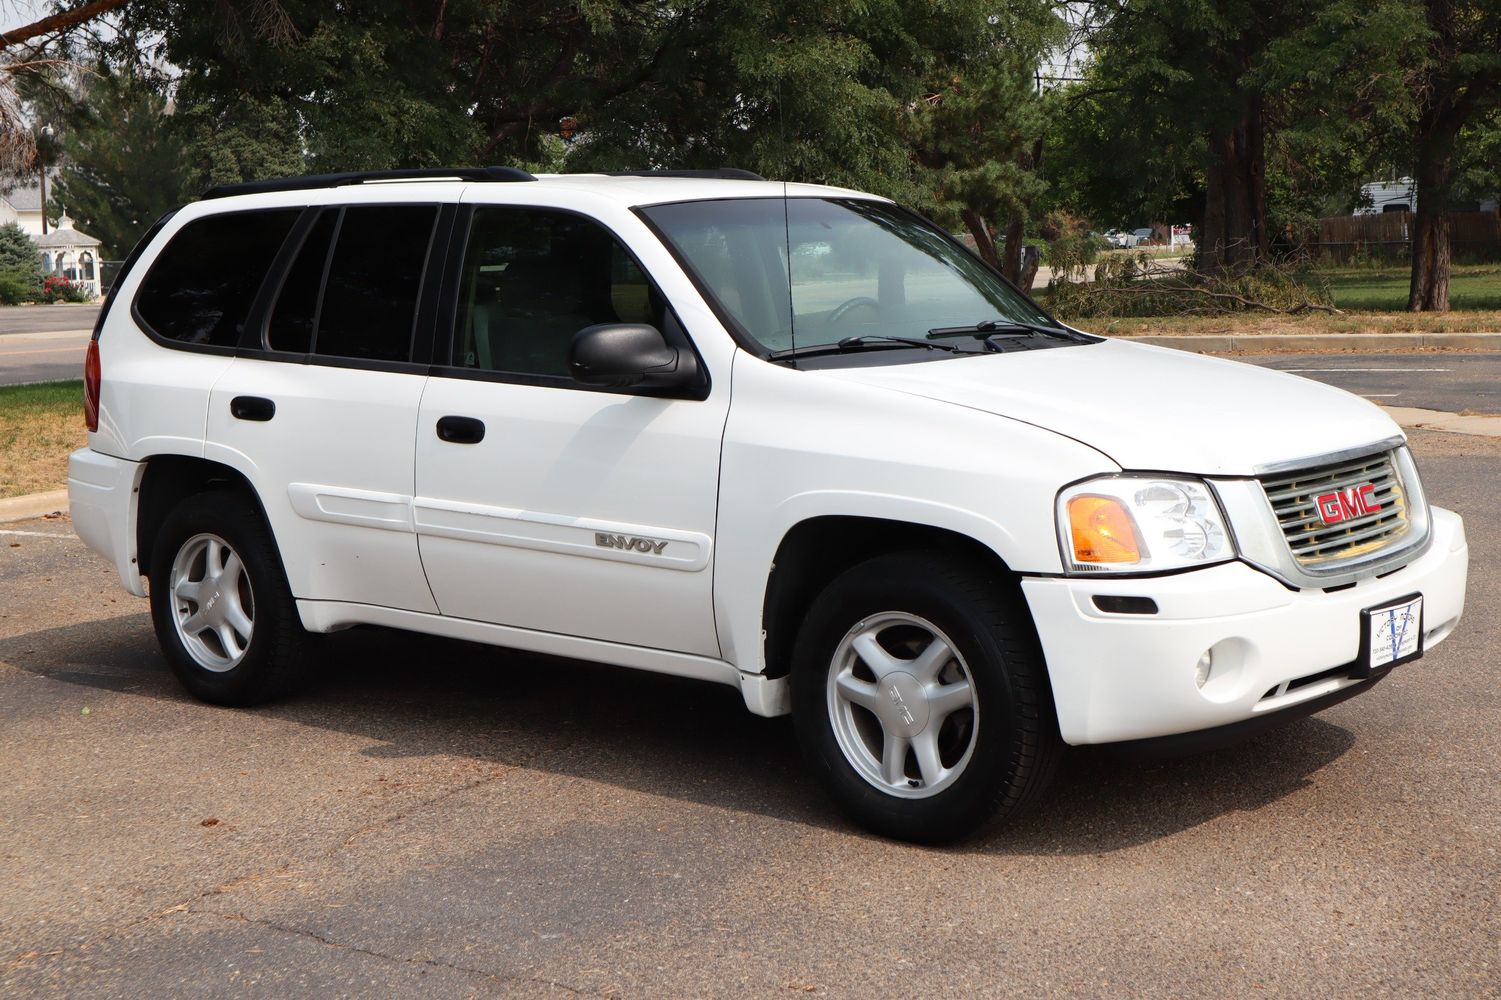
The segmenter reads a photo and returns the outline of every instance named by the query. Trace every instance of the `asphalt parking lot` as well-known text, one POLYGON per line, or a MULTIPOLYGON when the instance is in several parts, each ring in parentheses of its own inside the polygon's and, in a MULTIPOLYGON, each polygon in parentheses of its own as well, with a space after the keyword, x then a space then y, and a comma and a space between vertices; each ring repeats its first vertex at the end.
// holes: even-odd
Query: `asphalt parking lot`
POLYGON ((1501 463, 1501 439, 1414 433, 1430 496, 1467 516, 1473 553, 1467 618, 1449 642, 1359 698, 1235 748, 1199 757, 1143 764, 1102 750, 1073 752, 1042 816, 941 851, 884 841, 850 828, 803 773, 787 721, 750 717, 732 689, 372 630, 330 636, 319 655, 319 681, 297 698, 252 712, 215 709, 187 699, 159 659, 144 605, 118 591, 109 569, 72 537, 65 518, 0 526, 0 996, 1018 996, 1501 996, 1501 826, 1500 544, 1486 531, 1501 463))

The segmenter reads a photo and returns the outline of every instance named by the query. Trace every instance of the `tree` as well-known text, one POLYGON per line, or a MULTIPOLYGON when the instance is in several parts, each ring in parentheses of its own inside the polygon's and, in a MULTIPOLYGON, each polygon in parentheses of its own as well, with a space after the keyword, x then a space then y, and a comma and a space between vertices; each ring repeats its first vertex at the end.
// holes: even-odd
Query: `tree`
POLYGON ((1298 119, 1325 117, 1322 135, 1346 144, 1367 125, 1406 103, 1400 67, 1416 28, 1410 7, 1401 0, 1137 0, 1102 0, 1108 14, 1095 40, 1095 61, 1079 110, 1090 116, 1098 149, 1115 158, 1101 172, 1135 191, 1127 199, 1154 216, 1188 198, 1197 204, 1199 266, 1209 272, 1253 266, 1267 257, 1272 229, 1268 215, 1268 135, 1298 119))
POLYGON ((89 0, 69 6, 60 2, 51 14, 0 34, 0 175, 13 176, 29 173, 35 164, 36 152, 33 131, 27 126, 26 117, 16 85, 16 77, 45 68, 52 62, 46 50, 80 28, 122 6, 127 0, 89 0))
POLYGON ((1014 281, 1022 281, 1020 249, 1034 205, 1045 191, 1039 172, 1043 157, 1048 102, 1037 85, 1038 68, 1046 54, 1062 40, 1065 26, 1046 2, 1015 2, 1006 7, 977 12, 972 49, 935 67, 944 76, 932 83, 913 111, 913 143, 921 184, 937 214, 956 218, 969 230, 982 257, 1014 281), (991 231, 999 224, 1004 224, 1004 254, 998 253, 991 231))
POLYGON ((30 272, 36 272, 40 264, 40 255, 36 245, 28 234, 15 221, 0 225, 0 271, 26 270, 30 272))
POLYGON ((1501 106, 1501 9, 1491 0, 1427 0, 1421 5, 1427 26, 1425 59, 1414 79, 1417 111, 1413 140, 1417 202, 1412 231, 1413 252, 1408 307, 1409 311, 1448 311, 1451 256, 1449 206, 1454 196, 1459 140, 1464 130, 1501 106))
POLYGON ((79 87, 51 109, 61 143, 62 164, 52 198, 76 220, 80 228, 101 239, 105 256, 123 257, 157 217, 185 202, 193 189, 188 149, 170 112, 163 82, 130 67, 116 68, 100 61, 79 77, 79 87))
POLYGON ((0 226, 0 304, 11 305, 33 296, 40 289, 40 255, 36 245, 17 223, 11 222, 0 226))
POLYGON ((942 13, 894 0, 748 0, 733 5, 710 1, 600 0, 587 4, 502 4, 481 0, 416 5, 405 0, 358 0, 335 9, 309 0, 266 0, 248 5, 203 4, 180 0, 135 0, 124 17, 128 30, 165 39, 159 57, 183 70, 177 96, 180 118, 204 123, 191 140, 191 155, 207 159, 214 182, 291 169, 329 170, 505 162, 574 170, 737 165, 786 180, 811 180, 871 190, 925 205, 956 225, 964 218, 991 256, 989 228, 1004 223, 1016 244, 1039 189, 1034 177, 1042 122, 1034 75, 1041 51, 1058 25, 1051 0, 952 0, 942 13))

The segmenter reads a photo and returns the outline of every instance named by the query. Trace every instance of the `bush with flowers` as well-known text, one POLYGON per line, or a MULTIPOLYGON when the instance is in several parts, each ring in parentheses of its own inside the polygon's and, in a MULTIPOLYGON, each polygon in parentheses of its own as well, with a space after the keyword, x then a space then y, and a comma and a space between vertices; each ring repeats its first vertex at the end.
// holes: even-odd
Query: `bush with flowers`
POLYGON ((42 289, 39 301, 48 303, 65 302, 83 302, 88 300, 89 296, 87 291, 82 285, 72 282, 67 276, 57 275, 51 275, 44 278, 42 284, 42 289))

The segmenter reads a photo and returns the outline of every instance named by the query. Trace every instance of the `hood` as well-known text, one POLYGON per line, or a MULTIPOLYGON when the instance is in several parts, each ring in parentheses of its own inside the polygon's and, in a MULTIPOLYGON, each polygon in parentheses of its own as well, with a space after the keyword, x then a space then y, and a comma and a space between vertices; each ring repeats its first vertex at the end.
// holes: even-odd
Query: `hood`
POLYGON ((1255 474, 1259 466, 1305 459, 1368 445, 1401 434, 1396 424, 1373 404, 1350 393, 1297 376, 1247 364, 1116 340, 1096 344, 896 365, 810 370, 809 375, 849 380, 996 414, 1060 433, 1094 447, 1126 469, 1236 476, 1255 474))

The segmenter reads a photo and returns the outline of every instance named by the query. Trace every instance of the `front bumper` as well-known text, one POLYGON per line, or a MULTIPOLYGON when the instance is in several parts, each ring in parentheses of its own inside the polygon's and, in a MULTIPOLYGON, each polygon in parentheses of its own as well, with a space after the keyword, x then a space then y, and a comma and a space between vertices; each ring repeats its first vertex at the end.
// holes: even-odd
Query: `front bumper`
POLYGON ((1076 745, 1147 739, 1229 726, 1322 699, 1348 688, 1372 686, 1338 669, 1357 660, 1360 643, 1360 611, 1417 592, 1424 596, 1424 645, 1429 651, 1451 633, 1463 611, 1468 555, 1462 519, 1451 511, 1432 507, 1432 542, 1425 553, 1398 571, 1339 589, 1294 591, 1254 568, 1237 562, 1170 576, 1133 579, 1079 578, 1027 578, 1022 584, 1045 653, 1063 740, 1076 745), (1154 615, 1101 612, 1092 599, 1097 595, 1150 597, 1159 609, 1154 615), (1214 650, 1214 672, 1201 690, 1195 681, 1195 669, 1204 651, 1214 650))
POLYGON ((74 530, 89 548, 110 560, 115 565, 122 587, 136 596, 146 596, 145 585, 139 572, 136 548, 136 518, 140 482, 145 468, 144 464, 121 459, 84 448, 70 454, 68 486, 71 516, 74 530))

